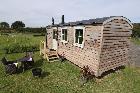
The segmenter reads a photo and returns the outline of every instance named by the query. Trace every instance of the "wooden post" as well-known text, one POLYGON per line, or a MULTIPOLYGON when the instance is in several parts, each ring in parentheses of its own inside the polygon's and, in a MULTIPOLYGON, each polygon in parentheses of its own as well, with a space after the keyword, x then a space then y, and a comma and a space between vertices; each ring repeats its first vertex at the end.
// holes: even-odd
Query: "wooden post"
POLYGON ((44 54, 46 54, 46 42, 43 42, 44 48, 44 54))
POLYGON ((47 45, 47 34, 45 34, 45 47, 49 47, 47 45))
POLYGON ((41 45, 42 45, 42 41, 40 41, 40 56, 42 54, 42 50, 41 45))

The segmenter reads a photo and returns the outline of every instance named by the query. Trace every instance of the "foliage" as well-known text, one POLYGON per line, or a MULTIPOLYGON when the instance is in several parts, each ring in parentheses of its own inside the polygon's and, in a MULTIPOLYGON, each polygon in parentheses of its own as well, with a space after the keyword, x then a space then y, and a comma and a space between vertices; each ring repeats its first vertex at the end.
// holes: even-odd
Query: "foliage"
POLYGON ((40 36, 42 35, 43 37, 46 32, 46 28, 40 27, 42 28, 19 28, 15 29, 9 28, 2 29, 4 28, 0 28, 0 32, 3 33, 16 33, 14 32, 21 33, 32 33, 30 34, 34 33, 38 33, 36 34, 37 36, 39 32, 40 36))
POLYGON ((11 33, 13 30, 10 28, 8 27, 10 27, 8 23, 6 22, 1 22, 0 25, 0 32, 5 33, 11 33))
POLYGON ((45 36, 45 33, 40 33, 42 34, 35 34, 32 36, 36 37, 45 36))
POLYGON ((35 37, 34 38, 33 34, 23 34, 19 33, 15 34, 9 34, 3 33, 0 37, 0 49, 4 51, 4 53, 20 53, 28 51, 38 51, 39 49, 40 39, 41 41, 44 37, 45 36, 35 37))
POLYGON ((5 28, 9 28, 10 27, 8 23, 6 22, 1 22, 0 24, 0 28, 5 29, 5 28))
POLYGON ((6 54, 15 53, 21 53, 29 51, 34 51, 32 52, 39 51, 39 45, 30 45, 28 46, 22 45, 19 43, 16 43, 12 44, 4 48, 6 54))
POLYGON ((134 22, 133 27, 132 37, 140 37, 140 23, 135 23, 134 22))
POLYGON ((6 35, 4 36, 9 36, 9 33, 1 33, 0 35, 4 35, 2 36, 6 35))
POLYGON ((135 38, 131 38, 131 41, 136 45, 140 45, 140 38, 133 37, 135 38))
POLYGON ((14 33, 16 31, 14 29, 10 28, 3 28, 5 29, 1 28, 0 29, 0 33, 14 33))
POLYGON ((46 28, 40 27, 42 28, 32 28, 26 27, 28 28, 20 28, 16 29, 16 32, 25 33, 46 33, 46 28))
POLYGON ((21 21, 14 21, 16 22, 12 23, 11 28, 16 29, 25 27, 25 24, 21 21))

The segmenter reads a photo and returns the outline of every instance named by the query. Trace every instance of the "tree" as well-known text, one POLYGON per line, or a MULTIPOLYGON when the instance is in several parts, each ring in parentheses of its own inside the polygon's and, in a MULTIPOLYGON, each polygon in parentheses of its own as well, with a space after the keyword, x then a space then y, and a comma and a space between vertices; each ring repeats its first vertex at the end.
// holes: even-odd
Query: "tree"
POLYGON ((8 23, 6 22, 1 22, 0 24, 0 28, 9 28, 10 27, 8 23))
POLYGON ((16 29, 25 27, 25 24, 21 21, 14 21, 16 22, 12 23, 11 28, 16 29))

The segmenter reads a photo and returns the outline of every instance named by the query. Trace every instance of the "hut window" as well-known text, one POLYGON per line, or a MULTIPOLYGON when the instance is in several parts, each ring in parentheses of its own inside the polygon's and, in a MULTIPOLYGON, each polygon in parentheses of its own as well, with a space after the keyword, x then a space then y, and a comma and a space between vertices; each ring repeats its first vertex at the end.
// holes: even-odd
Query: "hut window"
POLYGON ((82 44, 83 40, 83 29, 76 29, 75 34, 75 43, 82 44))
POLYGON ((67 43, 67 29, 62 29, 61 34, 61 42, 66 43, 67 43))
POLYGON ((55 29, 53 29, 53 39, 57 39, 57 30, 55 29))
POLYGON ((84 42, 83 37, 84 39, 83 35, 84 37, 84 27, 76 27, 75 30, 74 43, 74 45, 79 47, 82 48, 83 48, 84 42))

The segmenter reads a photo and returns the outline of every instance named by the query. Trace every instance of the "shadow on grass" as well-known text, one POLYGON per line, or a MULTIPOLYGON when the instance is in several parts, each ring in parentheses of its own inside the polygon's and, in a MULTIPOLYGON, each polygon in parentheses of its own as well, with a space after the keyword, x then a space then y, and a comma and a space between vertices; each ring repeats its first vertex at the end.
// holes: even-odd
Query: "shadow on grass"
POLYGON ((41 67, 42 66, 44 62, 43 63, 43 59, 38 59, 40 60, 35 61, 33 68, 41 67))
MULTIPOLYGON (((45 59, 40 58, 39 60, 35 61, 35 63, 33 67, 34 68, 41 68, 42 64, 43 66, 44 60, 45 59)), ((43 79, 44 78, 50 75, 50 72, 44 71, 42 68, 42 73, 40 77, 41 78, 43 79)))
POLYGON ((25 72, 34 68, 38 68, 42 66, 43 64, 43 59, 38 59, 40 60, 35 61, 33 65, 34 66, 30 66, 24 70, 23 71, 23 67, 21 66, 19 66, 18 70, 17 68, 17 73, 15 74, 19 74, 25 72))
POLYGON ((50 75, 50 72, 43 71, 41 75, 41 77, 42 79, 50 75))
POLYGON ((112 69, 108 71, 103 72, 101 76, 97 77, 96 76, 92 74, 89 76, 85 78, 86 77, 80 77, 81 85, 82 86, 86 84, 88 82, 92 81, 97 82, 101 82, 102 79, 112 73, 117 73, 126 68, 124 67, 126 66, 121 66, 119 67, 118 67, 114 69, 112 69))
POLYGON ((112 73, 115 73, 122 70, 123 69, 125 69, 125 66, 122 66, 118 67, 114 69, 112 69, 108 71, 103 72, 101 76, 100 76, 96 78, 100 79, 112 73))

